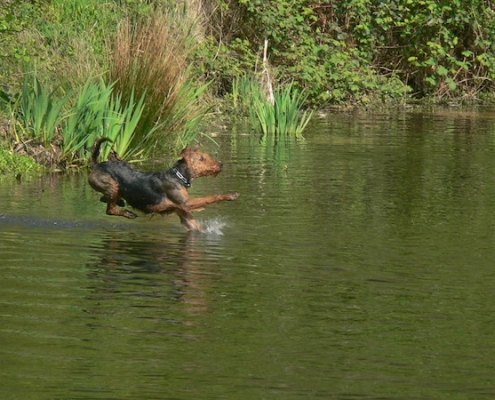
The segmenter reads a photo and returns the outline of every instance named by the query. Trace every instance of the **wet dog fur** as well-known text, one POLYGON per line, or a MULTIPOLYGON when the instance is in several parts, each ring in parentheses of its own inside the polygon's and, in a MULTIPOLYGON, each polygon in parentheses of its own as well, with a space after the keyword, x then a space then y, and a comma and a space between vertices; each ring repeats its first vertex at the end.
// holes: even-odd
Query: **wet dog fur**
POLYGON ((122 160, 115 154, 106 162, 98 162, 101 144, 111 139, 101 138, 96 141, 89 164, 93 168, 88 179, 89 183, 93 189, 103 194, 101 200, 107 204, 106 213, 110 215, 122 216, 126 218, 137 218, 136 214, 128 210, 119 208, 125 206, 124 200, 132 207, 146 214, 165 214, 176 213, 186 229, 194 231, 201 231, 201 224, 193 217, 192 212, 201 210, 208 205, 223 201, 230 201, 235 200, 241 195, 237 192, 233 193, 213 195, 200 198, 190 198, 188 191, 194 179, 204 176, 216 176, 222 171, 222 163, 215 160, 207 154, 186 147, 181 154, 182 158, 176 162, 172 168, 162 172, 145 172, 134 169, 130 164, 122 160))

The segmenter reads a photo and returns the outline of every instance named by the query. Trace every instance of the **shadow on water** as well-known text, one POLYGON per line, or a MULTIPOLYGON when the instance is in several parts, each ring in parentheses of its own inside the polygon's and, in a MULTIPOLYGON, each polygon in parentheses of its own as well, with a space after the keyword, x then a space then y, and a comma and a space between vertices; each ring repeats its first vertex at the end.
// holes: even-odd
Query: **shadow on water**
POLYGON ((129 225, 116 223, 112 224, 99 221, 88 221, 66 220, 50 218, 45 218, 37 216, 15 215, 0 214, 0 227, 7 229, 12 226, 21 226, 26 228, 53 229, 82 229, 86 230, 107 228, 110 229, 122 229, 127 230, 131 228, 129 225))

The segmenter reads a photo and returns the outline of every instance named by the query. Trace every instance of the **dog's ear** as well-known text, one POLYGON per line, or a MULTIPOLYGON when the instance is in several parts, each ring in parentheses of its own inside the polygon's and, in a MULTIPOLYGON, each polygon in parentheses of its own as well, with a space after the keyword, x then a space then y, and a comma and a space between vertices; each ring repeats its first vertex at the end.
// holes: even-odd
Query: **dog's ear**
POLYGON ((193 152, 198 151, 198 150, 201 144, 197 143, 193 146, 188 146, 182 150, 181 155, 184 159, 185 158, 193 152))
POLYGON ((183 149, 181 153, 181 157, 183 158, 187 158, 190 154, 192 150, 188 147, 187 147, 183 149))

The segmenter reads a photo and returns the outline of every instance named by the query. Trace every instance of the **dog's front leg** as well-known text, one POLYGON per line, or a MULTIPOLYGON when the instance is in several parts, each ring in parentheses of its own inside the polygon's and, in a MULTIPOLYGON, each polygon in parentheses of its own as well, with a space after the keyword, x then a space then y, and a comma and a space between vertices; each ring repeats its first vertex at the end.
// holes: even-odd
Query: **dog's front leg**
POLYGON ((178 209, 175 209, 176 214, 178 215, 181 221, 181 222, 185 228, 191 231, 201 231, 201 226, 199 222, 193 217, 191 213, 186 211, 182 209, 176 208, 178 209))
POLYGON ((240 193, 234 193, 224 194, 208 196, 200 198, 190 198, 185 201, 183 205, 186 210, 193 211, 197 211, 209 205, 222 201, 232 201, 237 199, 240 195, 240 193))

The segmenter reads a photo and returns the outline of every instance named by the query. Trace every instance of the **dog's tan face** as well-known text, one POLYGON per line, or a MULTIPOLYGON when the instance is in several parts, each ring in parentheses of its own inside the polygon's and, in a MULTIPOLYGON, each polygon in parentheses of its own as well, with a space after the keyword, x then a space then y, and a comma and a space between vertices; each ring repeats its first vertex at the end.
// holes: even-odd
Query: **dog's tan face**
POLYGON ((187 165, 192 175, 192 178, 195 178, 205 176, 209 176, 216 177, 222 170, 222 163, 213 159, 208 154, 196 151, 189 148, 185 148, 181 154, 187 165))

